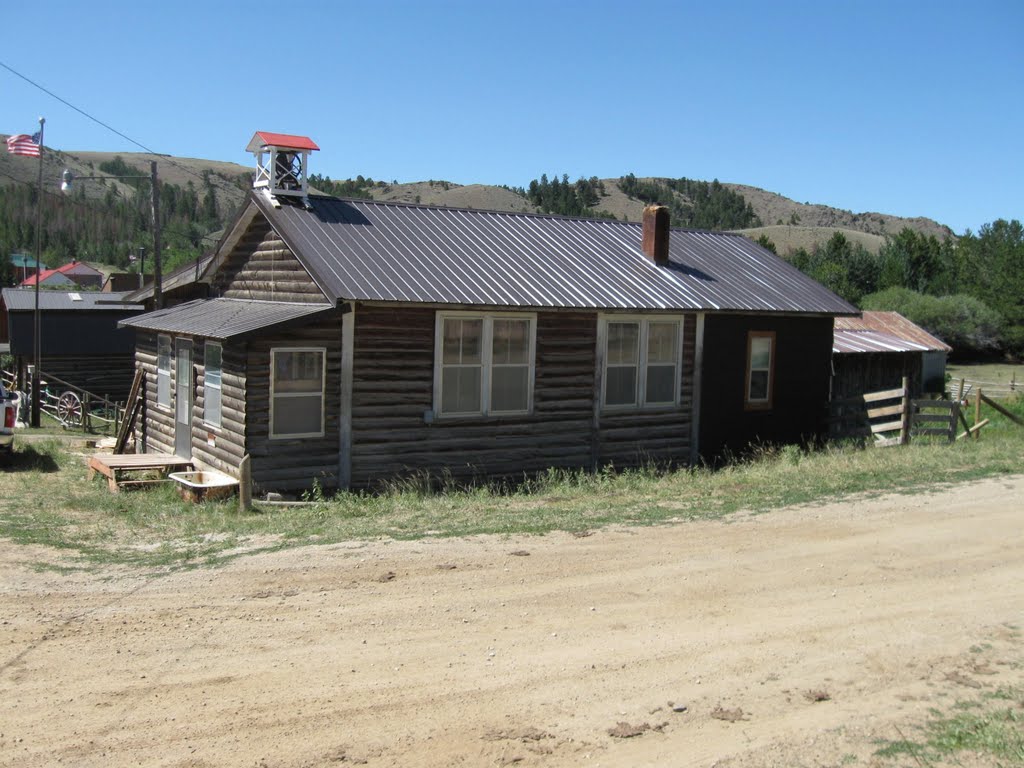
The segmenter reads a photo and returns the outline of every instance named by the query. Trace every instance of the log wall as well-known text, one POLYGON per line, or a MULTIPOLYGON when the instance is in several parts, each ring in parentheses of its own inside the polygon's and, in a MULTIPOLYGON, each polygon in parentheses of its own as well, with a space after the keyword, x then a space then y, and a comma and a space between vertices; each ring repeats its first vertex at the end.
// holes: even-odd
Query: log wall
MULTIPOLYGON (((136 367, 144 370, 144 401, 140 421, 143 426, 143 446, 145 452, 173 454, 175 448, 173 399, 170 410, 157 406, 157 335, 140 330, 136 333, 136 367)), ((171 361, 171 379, 173 390, 175 360, 172 352, 171 361)))
POLYGON ((249 299, 272 301, 298 301, 323 300, 323 294, 308 273, 262 216, 258 216, 253 221, 235 248, 218 270, 213 282, 214 293, 226 298, 249 299))
POLYGON ((690 459, 694 381, 696 333, 696 317, 688 314, 683 320, 683 359, 680 387, 680 404, 677 408, 634 411, 601 412, 598 439, 598 463, 601 467, 611 465, 617 468, 637 467, 653 463, 661 466, 686 464, 690 459))
POLYGON ((263 335, 249 342, 244 360, 247 376, 245 384, 246 436, 247 451, 251 457, 252 478, 257 490, 305 490, 311 488, 315 479, 325 488, 337 487, 339 460, 340 379, 341 359, 341 316, 337 315, 316 324, 275 334, 263 335), (321 438, 270 439, 270 360, 272 348, 292 348, 296 347, 322 347, 326 349, 325 410, 325 435, 321 438))
POLYGON ((689 456, 693 380, 694 320, 687 317, 684 332, 683 400, 679 408, 601 416, 595 433, 594 414, 597 312, 537 312, 534 409, 530 415, 495 418, 439 418, 428 424, 423 415, 433 408, 435 309, 418 307, 378 307, 361 305, 356 309, 352 399, 352 486, 372 489, 389 479, 426 470, 435 477, 449 475, 460 482, 496 476, 522 477, 552 467, 591 468, 596 454, 601 465, 630 466, 651 460, 685 462, 689 456))
POLYGON ((193 459, 205 466, 213 468, 237 478, 241 461, 245 454, 246 414, 245 410, 247 349, 244 341, 222 344, 221 408, 221 427, 214 427, 205 423, 205 342, 200 339, 195 342, 193 350, 193 364, 198 370, 196 393, 193 401, 191 437, 193 459))

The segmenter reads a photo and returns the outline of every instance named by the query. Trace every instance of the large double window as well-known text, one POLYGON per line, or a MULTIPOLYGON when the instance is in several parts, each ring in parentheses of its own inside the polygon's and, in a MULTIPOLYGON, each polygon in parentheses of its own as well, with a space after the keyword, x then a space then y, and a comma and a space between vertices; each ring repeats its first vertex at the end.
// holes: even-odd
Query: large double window
POLYGON ((679 401, 681 367, 683 319, 675 316, 637 317, 606 316, 600 319, 601 329, 600 342, 603 346, 603 371, 602 406, 608 409, 618 409, 675 406, 679 401))
POLYGON ((437 314, 435 349, 434 411, 440 416, 507 415, 529 413, 532 408, 536 317, 531 314, 509 314, 453 312, 437 314))
POLYGON ((277 348, 271 350, 271 410, 270 438, 322 437, 324 433, 324 414, 326 350, 322 348, 277 348))

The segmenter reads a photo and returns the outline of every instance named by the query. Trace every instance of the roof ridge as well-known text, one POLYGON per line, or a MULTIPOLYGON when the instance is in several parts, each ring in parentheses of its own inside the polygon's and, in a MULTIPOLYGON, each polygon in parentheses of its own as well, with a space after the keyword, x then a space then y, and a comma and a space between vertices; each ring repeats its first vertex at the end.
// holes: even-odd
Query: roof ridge
MULTIPOLYGON (((496 209, 463 207, 392 200, 379 200, 371 198, 345 197, 320 194, 309 194, 310 199, 332 200, 343 202, 407 208, 450 211, 481 214, 491 214, 503 216, 602 223, 633 227, 642 226, 642 221, 635 221, 594 217, 568 215, 527 211, 512 211, 496 209)), ((670 226, 671 231, 738 237, 747 237, 737 232, 722 230, 712 230, 689 227, 670 226)))

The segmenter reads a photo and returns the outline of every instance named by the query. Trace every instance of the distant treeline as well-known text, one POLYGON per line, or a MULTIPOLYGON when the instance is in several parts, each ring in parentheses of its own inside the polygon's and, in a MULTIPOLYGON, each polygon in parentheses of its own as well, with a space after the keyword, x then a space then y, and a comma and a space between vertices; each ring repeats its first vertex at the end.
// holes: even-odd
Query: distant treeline
POLYGON ((371 178, 359 175, 354 179, 349 179, 336 181, 327 176, 323 176, 316 174, 310 174, 307 179, 310 186, 327 195, 348 198, 373 199, 372 191, 374 187, 384 187, 385 183, 381 181, 376 182, 371 178))
MULTIPOLYGON (((998 220, 982 226, 977 234, 969 231, 959 238, 938 239, 907 228, 888 240, 876 254, 836 232, 828 242, 808 250, 801 248, 785 256, 792 264, 850 302, 864 309, 897 311, 952 345, 956 353, 967 356, 1006 353, 1016 356, 1024 355, 1024 229, 1019 221, 998 220)), ((774 245, 763 236, 759 242, 774 250, 774 245)))
POLYGON ((614 215, 597 209, 598 203, 607 193, 603 182, 596 177, 581 178, 571 183, 567 174, 549 180, 546 174, 542 174, 541 178, 532 180, 527 189, 518 188, 512 190, 525 197, 544 213, 571 216, 577 216, 615 219, 614 215))
MULTIPOLYGON (((141 248, 145 248, 148 272, 152 269, 152 237, 151 190, 148 171, 131 165, 119 157, 96 166, 97 175, 148 177, 118 181, 132 189, 126 194, 107 180, 78 181, 71 196, 43 192, 41 237, 42 261, 52 267, 67 263, 74 259, 110 265, 126 270, 141 248), (87 184, 107 189, 102 198, 87 197, 84 190, 87 184)), ((221 229, 234 214, 233 207, 223 203, 215 188, 213 174, 207 172, 197 179, 198 187, 190 181, 184 187, 160 181, 160 212, 165 272, 199 257, 215 243, 206 236, 221 229)), ((0 283, 10 286, 18 276, 10 268, 8 254, 19 251, 35 254, 36 200, 38 191, 35 185, 18 183, 0 187, 0 283)), ((250 184, 247 173, 237 178, 219 177, 223 181, 244 187, 250 184)))
POLYGON ((717 179, 709 183, 685 178, 673 179, 655 179, 648 181, 637 179, 632 173, 619 179, 618 186, 628 196, 650 204, 658 204, 666 206, 670 209, 672 225, 710 230, 730 230, 761 226, 761 221, 743 195, 722 185, 717 179), (685 199, 680 199, 675 193, 679 193, 685 199))

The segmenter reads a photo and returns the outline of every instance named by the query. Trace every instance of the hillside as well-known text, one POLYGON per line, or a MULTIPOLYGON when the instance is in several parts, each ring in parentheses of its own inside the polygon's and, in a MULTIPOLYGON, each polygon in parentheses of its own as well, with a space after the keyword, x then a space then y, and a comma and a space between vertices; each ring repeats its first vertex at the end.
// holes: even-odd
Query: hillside
MULTIPOLYGON (((950 228, 925 217, 905 218, 874 212, 856 213, 823 205, 800 203, 771 192, 742 184, 722 184, 727 188, 742 195, 763 223, 762 227, 737 230, 753 239, 763 234, 770 238, 782 254, 800 248, 810 249, 816 244, 827 242, 836 231, 842 232, 851 242, 860 244, 872 252, 877 252, 884 242, 887 235, 895 235, 905 228, 941 240, 954 234, 950 228)), ((506 188, 479 184, 462 186, 451 182, 434 181, 386 185, 369 189, 373 199, 491 210, 537 211, 528 200, 506 188)), ((623 194, 616 179, 602 179, 605 193, 594 207, 597 211, 613 215, 619 220, 640 221, 645 202, 623 194)), ((680 200, 686 200, 685 196, 675 193, 680 200)))
MULTIPOLYGON (((953 234, 949 228, 928 218, 904 218, 876 212, 855 213, 823 205, 798 202, 772 192, 742 184, 725 183, 721 186, 742 195, 764 226, 738 230, 754 239, 763 234, 775 243, 780 254, 825 242, 837 231, 875 253, 888 235, 894 235, 908 227, 918 233, 942 239, 953 234)), ((221 226, 244 200, 246 181, 252 171, 249 167, 222 161, 145 154, 81 151, 49 152, 44 160, 44 186, 47 191, 58 195, 62 171, 67 167, 77 176, 104 175, 99 166, 119 159, 147 174, 150 160, 158 160, 161 182, 185 189, 190 186, 201 194, 209 187, 214 191, 221 226)), ((538 209, 528 199, 505 187, 479 184, 462 185, 443 181, 419 181, 399 184, 375 184, 364 189, 373 199, 455 207, 535 213, 538 209)), ((604 190, 592 209, 624 221, 639 221, 645 202, 622 193, 617 178, 599 180, 604 190)), ((0 187, 20 181, 35 186, 38 166, 34 159, 0 154, 0 187)), ((112 187, 121 199, 130 199, 134 190, 126 183, 82 181, 75 192, 89 200, 104 200, 112 187)), ((689 202, 684 194, 671 192, 680 203, 689 202)), ((208 238, 216 233, 216 228, 201 232, 208 238)), ((658 179, 640 179, 648 183, 658 179)))

